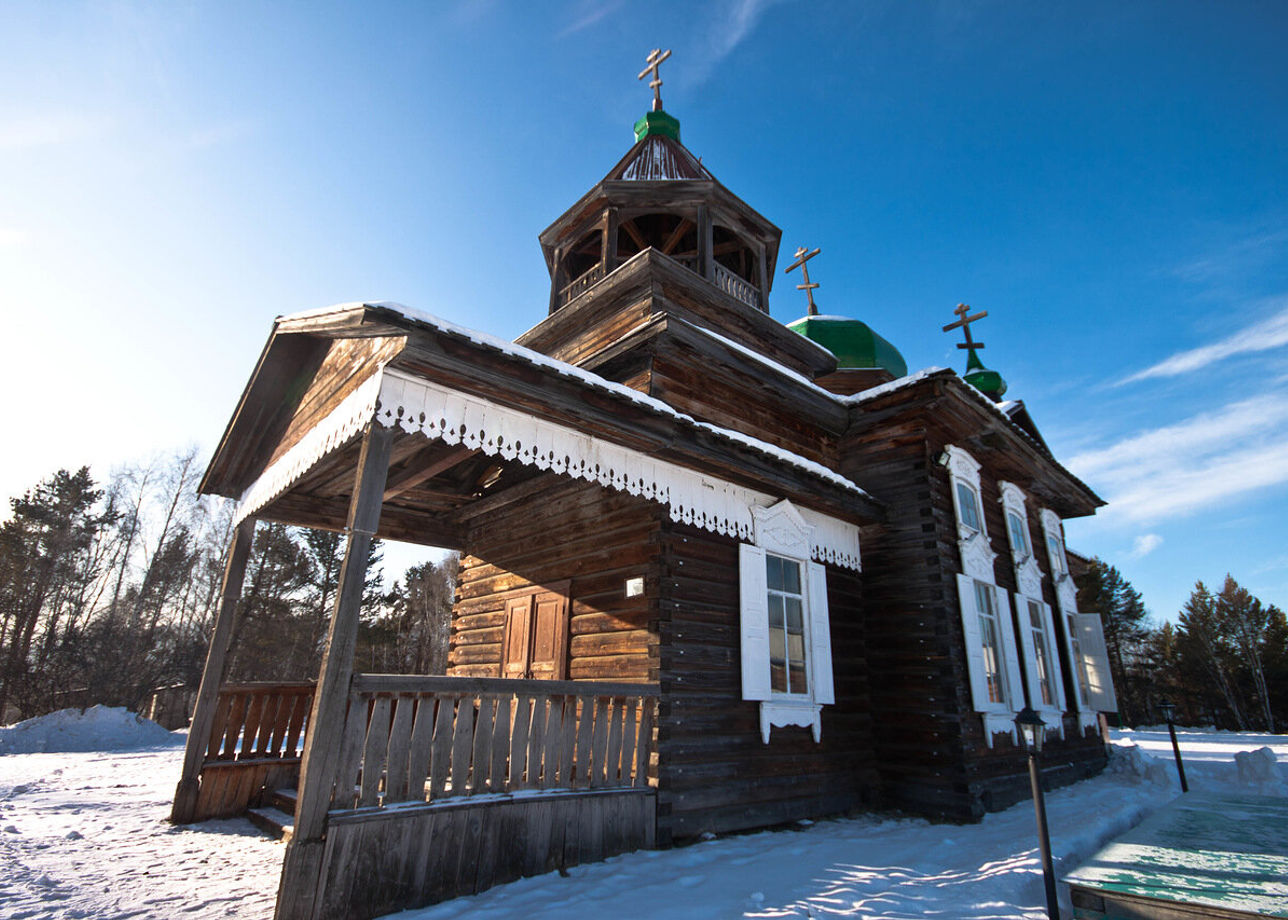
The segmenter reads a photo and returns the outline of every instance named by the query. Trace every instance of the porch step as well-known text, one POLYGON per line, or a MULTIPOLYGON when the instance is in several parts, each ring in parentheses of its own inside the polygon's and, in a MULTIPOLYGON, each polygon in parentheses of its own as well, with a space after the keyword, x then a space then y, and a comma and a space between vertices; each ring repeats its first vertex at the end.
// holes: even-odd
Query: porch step
POLYGON ((277 839, 287 841, 292 837, 294 826, 294 815, 297 797, 297 791, 292 788, 276 790, 268 796, 264 806, 247 810, 246 816, 254 825, 277 839))

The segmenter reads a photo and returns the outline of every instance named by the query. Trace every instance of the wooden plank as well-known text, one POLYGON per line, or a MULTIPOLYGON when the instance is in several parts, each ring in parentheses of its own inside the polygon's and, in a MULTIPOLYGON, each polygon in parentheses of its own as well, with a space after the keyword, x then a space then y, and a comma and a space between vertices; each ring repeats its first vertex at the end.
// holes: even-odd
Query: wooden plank
POLYGON ((639 739, 636 750, 635 772, 633 786, 640 787, 649 785, 648 771, 651 752, 653 748, 653 731, 654 715, 657 703, 656 698, 648 697, 643 700, 640 718, 639 739))
POLYGON ((440 696, 438 702, 430 766, 430 800, 441 798, 444 794, 449 776, 453 734, 455 723, 455 712, 458 697, 440 696))
POLYGON ((312 701, 312 689, 309 693, 295 696, 284 744, 282 751, 283 756, 299 756, 303 730, 308 718, 312 701))
POLYGON ((590 786, 591 764, 591 749, 594 711, 594 697, 581 695, 578 699, 579 707, 579 717, 576 746, 576 787, 585 788, 590 786))
POLYGON ((238 759, 254 759, 256 742, 265 699, 264 693, 247 694, 246 712, 244 717, 239 748, 236 752, 238 759))
POLYGON ((611 717, 611 697, 596 696, 594 707, 594 722, 591 751, 591 779, 590 784, 592 788, 602 787, 606 782, 607 745, 609 734, 609 724, 611 717))
POLYGON ((227 759, 235 759, 237 755, 240 736, 243 728, 249 693, 235 693, 233 697, 225 729, 222 750, 219 757, 227 759))
POLYGON ((531 778, 526 772, 527 745, 532 719, 532 697, 522 694, 516 694, 514 703, 515 709, 510 745, 510 763, 509 786, 510 791, 531 787, 531 778))
POLYGON ((478 720, 475 728, 474 747, 471 762, 470 791, 477 793, 486 792, 490 788, 489 777, 491 765, 491 747, 494 734, 494 713, 497 701, 493 696, 480 696, 478 702, 478 720))
POLYGON ((543 757, 545 750, 546 729, 549 716, 549 696, 539 695, 533 698, 533 708, 527 755, 527 785, 531 788, 544 788, 545 782, 543 767, 543 757))
POLYGON ((371 807, 379 804, 379 795, 389 740, 391 701, 390 697, 378 697, 374 702, 368 726, 366 741, 363 751, 359 807, 371 807))
POLYGON ((411 695, 403 695, 394 698, 394 715, 389 737, 385 786, 383 801, 387 804, 393 802, 408 800, 408 764, 413 724, 413 716, 416 700, 411 695))
POLYGON ((492 742, 492 761, 489 773, 490 779, 489 792, 505 792, 509 788, 507 775, 510 759, 510 741, 513 724, 511 698, 509 694, 498 696, 494 727, 494 738, 492 742))
POLYGON ((421 483, 453 468, 462 462, 479 453, 479 450, 458 446, 436 456, 432 451, 425 451, 410 462, 404 468, 388 478, 383 500, 387 502, 421 483))
POLYGON ((408 767, 407 800, 427 800, 430 754, 434 728, 435 701, 434 697, 414 697, 417 701, 414 726, 409 749, 408 767))
POLYGON ((335 808, 351 808, 354 804, 359 773, 367 730, 368 703, 365 698, 355 694, 350 703, 345 723, 331 806, 335 808))
POLYGON ((214 760, 220 757, 223 745, 224 735, 232 709, 235 694, 228 694, 220 694, 217 704, 217 708, 211 719, 211 726, 204 759, 209 760, 214 760))
POLYGON ((578 698, 573 696, 563 696, 563 718, 559 748, 559 785, 564 788, 573 788, 577 725, 578 721, 578 698))
POLYGON ((476 697, 464 697, 458 701, 454 733, 454 739, 451 754, 451 796, 464 796, 468 791, 467 787, 470 768, 470 761, 473 745, 476 711, 476 697))
POLYGON ((625 700, 619 697, 611 698, 612 709, 605 756, 606 784, 612 786, 618 785, 618 778, 621 762, 624 726, 623 721, 625 700))
POLYGON ((268 739, 265 753, 269 754, 284 755, 283 747, 290 724, 292 714, 298 698, 297 694, 285 692, 279 692, 275 716, 268 739))
POLYGON ((623 720, 623 739, 620 757, 621 771, 619 785, 626 786, 633 786, 633 774, 635 770, 635 753, 639 730, 639 722, 638 699, 632 696, 627 698, 623 720))
POLYGON ((568 697, 553 697, 550 702, 550 711, 546 729, 546 737, 543 756, 545 767, 545 788, 553 788, 562 785, 563 766, 561 760, 564 736, 564 712, 568 697))
POLYGON ((579 695, 588 693, 623 696, 657 693, 659 688, 656 682, 590 682, 570 680, 510 680, 498 678, 429 676, 421 675, 400 675, 356 674, 353 679, 353 690, 374 695, 380 693, 455 694, 533 694, 560 695, 564 694, 579 695))

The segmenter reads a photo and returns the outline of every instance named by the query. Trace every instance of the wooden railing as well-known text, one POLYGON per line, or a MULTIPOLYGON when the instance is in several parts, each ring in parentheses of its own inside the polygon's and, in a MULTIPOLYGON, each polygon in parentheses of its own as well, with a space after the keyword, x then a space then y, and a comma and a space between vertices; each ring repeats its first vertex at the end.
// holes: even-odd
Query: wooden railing
POLYGON ((760 294, 755 285, 752 284, 718 263, 713 262, 714 276, 713 280, 719 288, 734 297, 756 308, 760 308, 760 294))
POLYGON ((354 675, 331 808, 380 807, 400 802, 424 802, 453 797, 524 790, 629 788, 647 786, 658 688, 648 684, 381 675, 354 675))
POLYGON ((596 265, 564 287, 560 293, 560 306, 565 305, 598 282, 603 279, 605 275, 602 263, 596 265))
POLYGON ((312 682, 291 683, 249 683, 224 686, 220 688, 206 752, 206 763, 271 759, 300 759, 302 752, 306 725, 312 700, 314 686, 312 682))

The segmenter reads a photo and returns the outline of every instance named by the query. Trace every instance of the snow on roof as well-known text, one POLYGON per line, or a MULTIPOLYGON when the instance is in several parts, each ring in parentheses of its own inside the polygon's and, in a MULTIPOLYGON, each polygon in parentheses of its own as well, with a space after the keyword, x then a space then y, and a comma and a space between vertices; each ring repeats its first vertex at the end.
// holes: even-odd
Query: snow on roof
MULTIPOLYGON (((699 421, 664 402, 627 386, 606 379, 590 371, 558 360, 504 339, 459 325, 431 314, 420 312, 394 302, 350 302, 278 317, 278 321, 299 321, 369 307, 381 308, 395 312, 407 319, 468 340, 474 343, 553 371, 584 384, 613 394, 659 414, 669 416, 682 423, 711 432, 727 440, 752 449, 771 459, 793 466, 840 487, 867 497, 872 497, 854 482, 819 463, 767 442, 730 429, 699 421)), ((793 374, 789 369, 782 368, 783 372, 793 374)))
POLYGON ((856 405, 916 384, 934 375, 944 373, 952 373, 949 369, 937 366, 930 366, 914 373, 870 388, 849 396, 837 396, 838 400, 848 405, 856 405))
MULTIPOLYGON (((681 323, 708 337, 718 341, 736 351, 762 364, 778 374, 788 378, 829 398, 835 399, 837 395, 822 387, 803 375, 757 351, 704 327, 676 318, 672 318, 673 322, 681 323)), ((806 338, 822 350, 827 351, 823 346, 819 346, 806 338)))

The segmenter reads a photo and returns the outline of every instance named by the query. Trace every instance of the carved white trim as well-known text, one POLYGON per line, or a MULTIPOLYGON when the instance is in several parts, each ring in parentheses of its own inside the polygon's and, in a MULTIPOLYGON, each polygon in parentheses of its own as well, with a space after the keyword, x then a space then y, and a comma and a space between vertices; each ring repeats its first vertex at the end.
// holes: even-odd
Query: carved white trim
POLYGON ((1061 611, 1068 613, 1076 613, 1076 586, 1068 571, 1067 556, 1064 546, 1062 529, 1059 516, 1051 509, 1043 508, 1039 513, 1043 525, 1046 553, 1052 576, 1054 588, 1061 611), (1058 547, 1059 557, 1051 547, 1052 539, 1058 547))
POLYGON ((997 554, 991 550, 987 532, 987 526, 982 505, 980 478, 980 464, 966 451, 954 445, 948 445, 943 449, 950 477, 950 490, 957 523, 958 541, 963 572, 971 577, 991 584, 995 582, 994 563, 997 554), (980 525, 978 530, 967 525, 964 521, 957 485, 960 480, 972 489, 977 501, 976 510, 980 525))
MULTIPOLYGON (((748 542, 753 539, 753 508, 770 506, 779 500, 774 496, 734 484, 499 404, 397 371, 384 369, 359 387, 291 449, 263 472, 242 495, 238 522, 261 509, 284 492, 321 459, 359 433, 372 418, 382 424, 523 463, 665 504, 673 520, 748 542)), ((799 508, 799 515, 811 529, 810 557, 857 571, 860 567, 858 527, 817 511, 799 508)))
POLYGON ((242 494, 233 524, 239 524, 286 491, 324 456, 341 446, 361 431, 374 415, 381 390, 381 373, 377 373, 361 384, 323 419, 312 428, 280 458, 268 466, 264 471, 242 494))
POLYGON ((805 700, 776 700, 765 700, 760 703, 760 724, 763 743, 768 744, 772 725, 780 727, 794 725, 811 728, 813 739, 817 744, 821 739, 821 704, 805 700))
POLYGON ((1016 485, 1008 481, 999 481, 1007 539, 1010 547, 1016 581, 1021 595, 1042 601, 1042 574, 1036 558, 1036 551, 1028 521, 1026 506, 1026 494, 1016 485), (1023 525, 1024 537, 1028 545, 1028 550, 1016 546, 1012 538, 1008 515, 1012 513, 1016 514, 1023 525))
POLYGON ((752 542, 771 553, 803 560, 808 557, 813 529, 803 518, 791 502, 784 500, 768 508, 752 508, 754 524, 754 538, 752 542))

